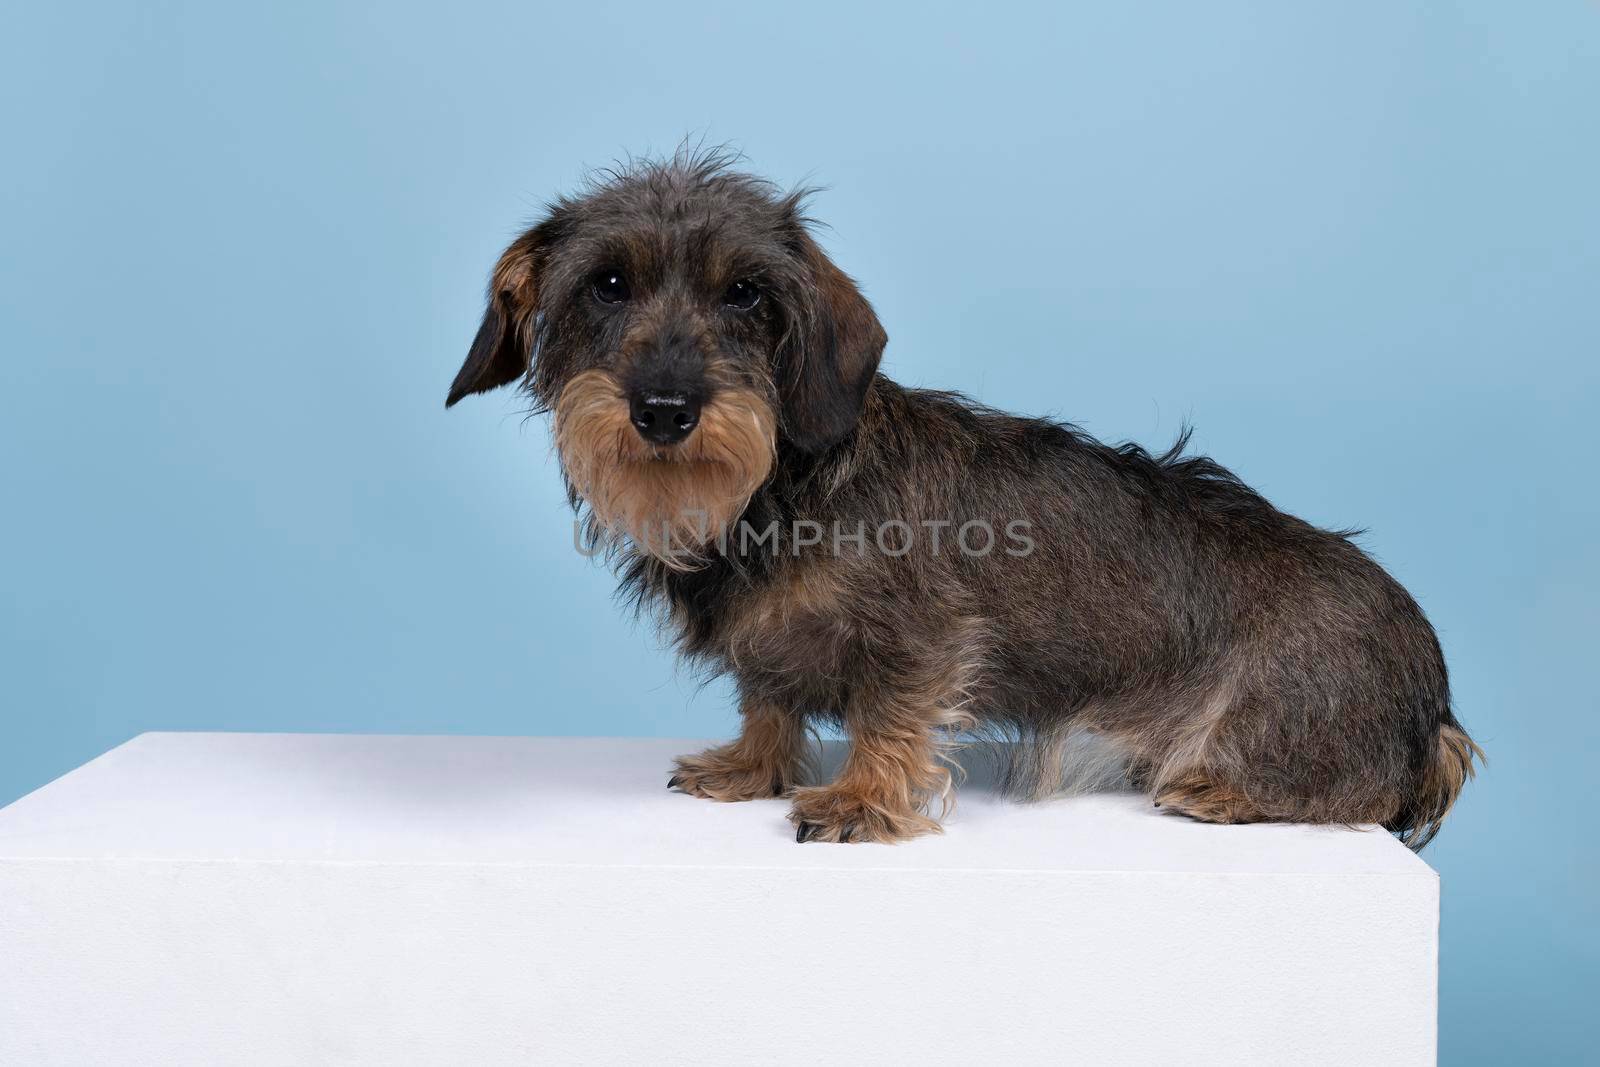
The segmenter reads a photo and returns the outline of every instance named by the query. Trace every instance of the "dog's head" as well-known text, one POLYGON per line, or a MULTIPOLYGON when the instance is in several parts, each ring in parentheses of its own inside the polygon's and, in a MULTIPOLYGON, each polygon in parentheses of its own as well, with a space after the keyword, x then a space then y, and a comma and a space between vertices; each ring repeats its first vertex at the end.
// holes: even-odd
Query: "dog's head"
POLYGON ((544 219, 513 242, 494 268, 483 322, 448 395, 447 406, 468 395, 522 380, 540 408, 554 411, 556 443, 565 475, 599 524, 671 562, 726 529, 770 475, 778 447, 820 453, 848 436, 856 424, 887 338, 872 309, 853 282, 829 260, 809 233, 800 194, 782 194, 766 181, 729 171, 724 158, 680 158, 635 166, 554 204, 544 219))

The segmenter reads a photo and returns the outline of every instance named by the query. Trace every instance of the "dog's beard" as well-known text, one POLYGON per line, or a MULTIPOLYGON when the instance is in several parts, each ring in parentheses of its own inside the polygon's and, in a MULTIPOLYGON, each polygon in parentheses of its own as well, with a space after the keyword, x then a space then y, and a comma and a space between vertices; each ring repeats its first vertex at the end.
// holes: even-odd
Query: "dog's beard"
POLYGON ((770 475, 775 449, 775 422, 770 405, 754 391, 740 388, 719 389, 704 406, 694 433, 677 445, 656 448, 641 438, 630 422, 628 403, 615 378, 602 371, 586 371, 566 383, 554 408, 556 446, 567 477, 588 508, 602 538, 619 539, 675 569, 691 569, 703 561, 707 547, 740 516, 749 499, 770 475))

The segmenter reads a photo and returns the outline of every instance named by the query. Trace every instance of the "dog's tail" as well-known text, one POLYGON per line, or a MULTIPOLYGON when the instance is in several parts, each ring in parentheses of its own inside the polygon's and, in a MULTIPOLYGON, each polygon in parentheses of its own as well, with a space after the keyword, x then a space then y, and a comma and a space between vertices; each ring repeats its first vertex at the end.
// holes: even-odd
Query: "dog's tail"
POLYGON ((1483 752, 1448 711, 1435 737, 1433 753, 1422 774, 1417 791, 1408 804, 1385 826, 1414 851, 1420 851, 1433 839, 1464 785, 1475 774, 1474 759, 1481 764, 1486 759, 1483 752))

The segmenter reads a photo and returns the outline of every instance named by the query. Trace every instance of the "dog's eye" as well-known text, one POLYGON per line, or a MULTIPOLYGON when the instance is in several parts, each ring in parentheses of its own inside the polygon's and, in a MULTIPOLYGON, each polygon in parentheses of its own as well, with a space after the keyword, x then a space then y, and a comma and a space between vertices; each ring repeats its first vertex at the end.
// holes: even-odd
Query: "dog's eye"
POLYGON ((624 276, 619 271, 607 269, 597 273, 592 283, 592 291, 597 299, 608 304, 616 304, 628 301, 631 296, 631 291, 624 276))
POLYGON ((754 284, 746 280, 734 281, 723 294, 723 303, 729 307, 739 310, 748 310, 752 308, 758 303, 761 295, 760 291, 754 284))

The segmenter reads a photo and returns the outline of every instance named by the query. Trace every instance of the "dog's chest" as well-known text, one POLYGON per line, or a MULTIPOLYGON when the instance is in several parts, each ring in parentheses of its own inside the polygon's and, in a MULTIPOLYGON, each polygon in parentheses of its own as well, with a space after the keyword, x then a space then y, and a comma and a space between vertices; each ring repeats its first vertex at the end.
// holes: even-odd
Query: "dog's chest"
POLYGON ((848 580, 826 561, 798 560, 755 585, 737 590, 722 598, 714 614, 705 651, 741 675, 783 676, 798 685, 809 679, 838 678, 849 655, 855 634, 848 580))

